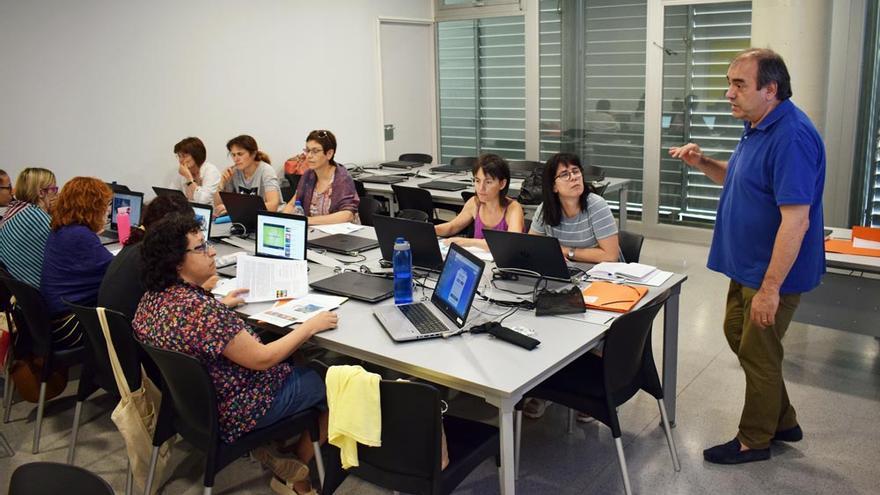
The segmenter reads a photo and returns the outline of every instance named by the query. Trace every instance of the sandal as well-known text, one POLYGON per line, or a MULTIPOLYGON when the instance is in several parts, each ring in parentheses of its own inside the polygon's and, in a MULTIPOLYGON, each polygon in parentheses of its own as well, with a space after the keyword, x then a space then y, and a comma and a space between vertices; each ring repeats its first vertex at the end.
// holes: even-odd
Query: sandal
POLYGON ((270 489, 275 493, 279 495, 318 495, 318 492, 312 487, 308 492, 298 492, 294 487, 295 482, 283 480, 274 475, 270 483, 270 489))
POLYGON ((550 402, 542 399, 528 398, 523 405, 523 415, 531 419, 537 419, 543 416, 550 402))
POLYGON ((260 462, 271 470, 275 476, 292 484, 301 481, 309 479, 309 467, 294 457, 284 457, 265 446, 261 446, 251 451, 251 456, 260 462))

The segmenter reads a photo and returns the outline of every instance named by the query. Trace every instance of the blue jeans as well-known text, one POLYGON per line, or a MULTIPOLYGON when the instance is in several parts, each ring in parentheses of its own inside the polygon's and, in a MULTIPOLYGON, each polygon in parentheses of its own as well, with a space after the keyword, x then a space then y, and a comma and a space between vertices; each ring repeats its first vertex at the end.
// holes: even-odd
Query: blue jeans
POLYGON ((263 417, 258 419, 255 428, 262 428, 267 427, 287 417, 316 406, 326 411, 326 391, 324 382, 314 370, 303 367, 295 367, 292 372, 285 380, 276 394, 272 404, 263 417))

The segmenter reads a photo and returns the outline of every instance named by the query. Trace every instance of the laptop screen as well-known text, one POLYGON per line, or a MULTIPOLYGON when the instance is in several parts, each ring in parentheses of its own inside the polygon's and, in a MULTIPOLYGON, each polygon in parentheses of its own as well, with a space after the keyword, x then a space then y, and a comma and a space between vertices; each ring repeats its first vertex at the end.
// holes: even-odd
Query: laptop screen
POLYGON ((191 202, 190 204, 194 212, 195 218, 200 224, 203 235, 206 240, 210 238, 211 219, 213 208, 209 205, 205 205, 191 202))
POLYGON ((302 216, 263 212, 258 212, 257 217, 256 242, 256 255, 294 260, 306 260, 307 218, 302 216))
POLYGON ((129 215, 131 227, 136 227, 140 225, 141 213, 143 198, 142 193, 124 192, 115 192, 113 195, 111 213, 111 227, 116 230, 118 208, 123 207, 130 207, 129 215))
POLYGON ((434 302, 451 310, 455 315, 446 314, 460 325, 463 325, 478 287, 482 272, 483 266, 479 260, 474 261, 467 257, 462 250, 452 248, 449 252, 432 297, 434 302))

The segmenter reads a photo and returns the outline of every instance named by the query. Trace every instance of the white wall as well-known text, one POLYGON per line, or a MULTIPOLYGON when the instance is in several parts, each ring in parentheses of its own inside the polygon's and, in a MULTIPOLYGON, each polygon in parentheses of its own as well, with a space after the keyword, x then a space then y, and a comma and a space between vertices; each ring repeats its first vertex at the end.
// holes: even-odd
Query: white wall
POLYGON ((225 141, 241 133, 252 134, 276 166, 302 148, 308 131, 318 128, 332 129, 339 141, 338 158, 345 163, 378 160, 384 150, 377 127, 379 108, 376 17, 432 18, 432 0, 261 0, 257 1, 209 0, 122 2, 107 0, 37 0, 0 3, 0 166, 14 177, 25 165, 52 168, 61 183, 76 175, 91 175, 124 183, 137 190, 148 191, 150 185, 165 184, 177 171, 172 145, 190 134, 202 138, 208 149, 208 160, 219 166, 227 165, 225 141))

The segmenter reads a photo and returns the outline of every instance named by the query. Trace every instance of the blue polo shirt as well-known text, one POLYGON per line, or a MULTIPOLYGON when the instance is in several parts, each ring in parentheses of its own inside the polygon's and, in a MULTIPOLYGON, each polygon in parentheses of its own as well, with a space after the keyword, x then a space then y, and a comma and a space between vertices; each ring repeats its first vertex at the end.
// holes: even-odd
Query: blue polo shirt
POLYGON ((798 255, 779 292, 783 294, 807 292, 817 286, 825 269, 822 198, 826 167, 824 145, 817 131, 807 116, 789 100, 784 100, 754 128, 747 121, 740 141, 730 158, 718 209, 714 233, 707 266, 748 287, 759 289, 770 261, 776 234, 781 222, 780 205, 810 205, 809 224, 798 255))

